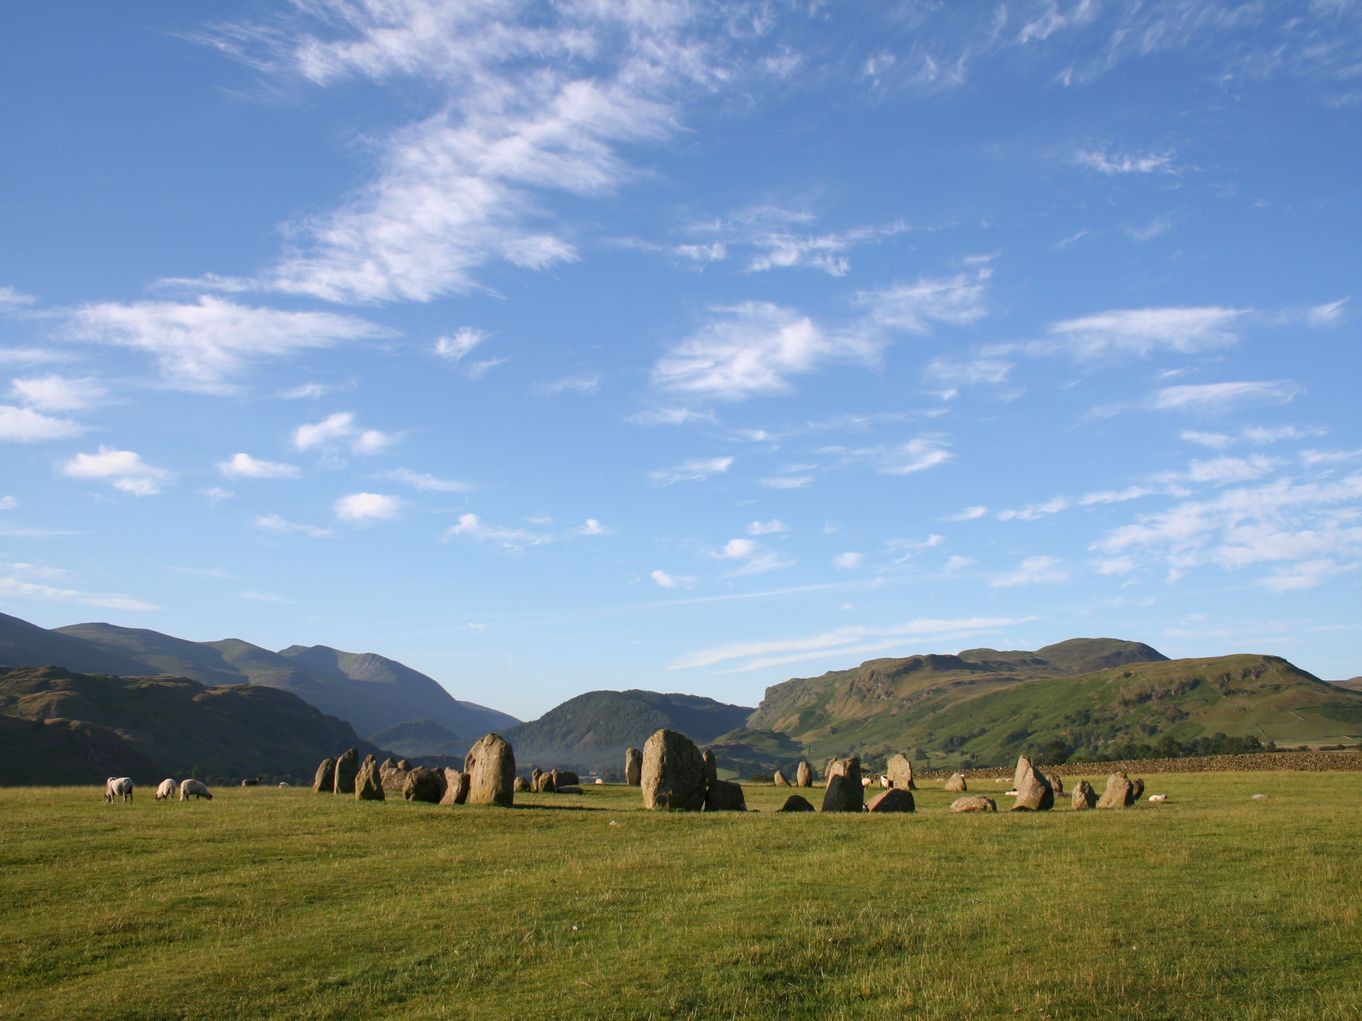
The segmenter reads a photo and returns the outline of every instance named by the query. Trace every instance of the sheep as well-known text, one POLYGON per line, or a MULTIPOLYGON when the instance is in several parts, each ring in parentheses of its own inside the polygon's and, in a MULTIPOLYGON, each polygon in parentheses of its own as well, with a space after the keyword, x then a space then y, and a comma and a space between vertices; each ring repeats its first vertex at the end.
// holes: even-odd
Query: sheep
POLYGON ((871 777, 863 777, 862 780, 863 789, 871 786, 874 781, 871 777))
POLYGON ((1153 803, 1162 803, 1167 801, 1167 794, 1151 794, 1147 800, 1153 803))
POLYGON ((280 788, 286 788, 292 786, 288 782, 284 781, 280 781, 277 786, 280 788))
POLYGON ((888 789, 892 787, 892 782, 887 775, 880 775, 879 780, 880 786, 885 789, 888 789))
POLYGON ((158 786, 155 795, 156 801, 169 800, 174 800, 178 784, 173 778, 166 778, 158 786))
POLYGON ((213 796, 206 786, 197 779, 190 778, 181 781, 179 789, 179 798, 181 802, 186 801, 190 796, 212 800, 213 796))
POLYGON ((112 803, 116 797, 125 802, 130 802, 133 797, 134 784, 130 777, 108 777, 106 781, 104 799, 106 804, 112 803))

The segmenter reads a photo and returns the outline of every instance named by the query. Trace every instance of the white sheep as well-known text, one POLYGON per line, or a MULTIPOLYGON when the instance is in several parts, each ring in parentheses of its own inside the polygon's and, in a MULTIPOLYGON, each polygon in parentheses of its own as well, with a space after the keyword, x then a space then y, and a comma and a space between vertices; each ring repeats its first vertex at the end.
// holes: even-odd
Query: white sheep
POLYGON ((179 789, 179 798, 181 802, 186 801, 190 796, 212 800, 213 796, 206 786, 197 779, 190 778, 181 781, 179 789))
POLYGON ((879 780, 880 786, 885 789, 888 789, 892 787, 892 782, 887 775, 880 775, 879 780))
POLYGON ((1162 803, 1167 801, 1167 794, 1151 794, 1147 800, 1153 803, 1162 803))
POLYGON ((177 789, 177 782, 171 778, 166 778, 158 785, 155 795, 156 801, 169 800, 173 800, 177 789))
POLYGON ((133 797, 134 784, 130 777, 108 777, 106 781, 106 786, 104 798, 106 804, 112 803, 116 797, 126 802, 130 802, 133 797))

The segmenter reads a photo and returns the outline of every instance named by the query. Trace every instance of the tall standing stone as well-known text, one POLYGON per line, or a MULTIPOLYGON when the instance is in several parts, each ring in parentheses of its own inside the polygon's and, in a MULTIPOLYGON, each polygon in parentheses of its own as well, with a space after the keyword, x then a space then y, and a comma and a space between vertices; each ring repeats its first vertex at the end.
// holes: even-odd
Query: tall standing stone
POLYGON ((323 759, 317 768, 312 789, 315 792, 335 793, 335 759, 329 757, 323 759))
POLYGON ((1124 772, 1119 772, 1109 775, 1104 792, 1095 806, 1099 809, 1124 809, 1133 803, 1135 799, 1134 793, 1135 789, 1124 772))
POLYGON ((796 771, 796 786, 803 788, 811 787, 813 783, 813 773, 811 765, 807 760, 801 760, 798 764, 796 771))
POLYGON ((1024 755, 1020 755, 1017 762, 1012 780, 1012 789, 1020 789, 1022 781, 1027 771, 1032 769, 1032 764, 1029 758, 1024 755))
POLYGON ((1011 811, 1047 811, 1054 807, 1054 791, 1044 774, 1028 765, 1020 783, 1016 786, 1017 794, 1011 811))
POLYGON ((643 759, 643 754, 641 750, 630 746, 625 753, 625 781, 627 785, 638 787, 641 782, 643 759))
POLYGON ((349 748, 336 760, 334 775, 334 792, 338 794, 354 794, 356 777, 359 766, 359 755, 357 749, 349 748))
POLYGON ((968 789, 966 781, 961 772, 955 772, 947 780, 944 787, 945 791, 955 793, 965 793, 968 789))
POLYGON ((1057 772, 1046 774, 1049 781, 1055 794, 1059 795, 1065 793, 1065 791, 1062 779, 1057 772))
POLYGON ((698 747, 685 735, 666 729, 660 729, 650 736, 644 746, 641 785, 644 807, 648 809, 663 809, 697 811, 703 808, 707 789, 705 760, 698 747))
POLYGON ((445 805, 457 805, 466 803, 469 784, 469 775, 461 770, 450 767, 443 768, 445 788, 438 804, 445 805))
POLYGON ((702 753, 706 782, 708 784, 712 784, 717 781, 717 764, 715 756, 711 749, 706 748, 702 753))
POLYGON ((863 808, 864 793, 859 758, 854 755, 845 759, 834 760, 829 769, 829 775, 822 807, 822 812, 860 812, 863 808))
POLYGON ((901 753, 896 753, 887 762, 886 773, 893 788, 907 791, 916 790, 911 761, 901 753))
POLYGON ((781 787, 786 787, 790 786, 788 779, 785 776, 782 770, 776 769, 773 775, 773 785, 781 787))
POLYGON ((384 800, 385 796, 381 780, 380 765, 371 753, 364 760, 358 769, 354 783, 354 793, 356 798, 360 800, 384 800))
POLYGON ((515 762, 512 746, 502 737, 495 733, 489 733, 475 743, 466 756, 465 769, 469 776, 469 787, 467 798, 468 804, 494 804, 504 806, 512 806, 514 794, 515 762))
POLYGON ((1086 780, 1080 780, 1074 789, 1071 798, 1071 806, 1073 810, 1087 810, 1095 807, 1098 800, 1095 790, 1086 780))

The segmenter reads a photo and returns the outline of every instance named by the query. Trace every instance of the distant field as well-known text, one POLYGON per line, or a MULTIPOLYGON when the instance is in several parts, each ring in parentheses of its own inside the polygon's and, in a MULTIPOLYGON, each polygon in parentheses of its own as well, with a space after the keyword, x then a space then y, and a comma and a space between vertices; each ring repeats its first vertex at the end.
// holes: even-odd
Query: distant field
MULTIPOLYGON (((104 806, 99 788, 0 788, 0 1016, 6 1019, 865 1018, 1355 1019, 1362 1003, 1362 797, 1355 773, 1222 773, 1157 775, 1148 791, 1168 793, 1169 803, 1110 813, 1057 811, 1038 815, 950 816, 940 783, 923 784, 915 816, 775 815, 788 790, 749 785, 747 815, 662 815, 642 812, 636 788, 590 787, 580 796, 522 796, 514 810, 361 802, 293 789, 222 789, 213 802, 157 804, 144 789, 131 806, 104 806)), ((1067 786, 1083 774, 1100 787, 1101 773, 1061 771, 1067 786)))

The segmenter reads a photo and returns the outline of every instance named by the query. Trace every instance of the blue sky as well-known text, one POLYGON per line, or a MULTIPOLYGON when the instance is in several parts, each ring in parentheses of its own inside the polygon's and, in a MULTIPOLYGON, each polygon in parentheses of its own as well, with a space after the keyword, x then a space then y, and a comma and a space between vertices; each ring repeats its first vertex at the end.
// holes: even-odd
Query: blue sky
POLYGON ((883 656, 981 646, 1025 649, 1083 634, 1142 639, 1170 655, 1275 652, 1326 678, 1362 674, 1362 414, 1357 407, 1362 176, 1362 6, 1345 0, 1284 4, 1033 2, 985 4, 355 2, 300 0, 293 4, 23 5, 0 37, 0 457, 0 609, 50 627, 94 618, 205 640, 236 636, 273 649, 297 642, 383 653, 429 672, 456 694, 530 718, 583 689, 639 686, 755 704, 766 685, 883 656))

